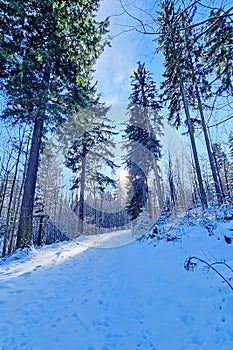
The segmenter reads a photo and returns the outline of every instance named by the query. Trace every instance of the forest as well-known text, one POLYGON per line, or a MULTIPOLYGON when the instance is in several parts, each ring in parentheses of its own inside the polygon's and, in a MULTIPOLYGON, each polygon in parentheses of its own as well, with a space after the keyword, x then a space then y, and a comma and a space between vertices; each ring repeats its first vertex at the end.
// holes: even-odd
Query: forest
POLYGON ((125 123, 119 123, 110 117, 112 106, 102 101, 98 91, 98 83, 94 81, 94 67, 106 48, 111 49, 110 17, 99 19, 100 0, 0 0, 0 256, 4 257, 12 254, 18 249, 44 245, 74 238, 80 235, 91 235, 130 228, 138 233, 153 225, 161 213, 183 213, 194 207, 200 207, 203 212, 213 203, 219 206, 233 201, 233 79, 233 8, 230 1, 175 1, 169 0, 157 1, 153 8, 136 7, 138 11, 148 16, 136 17, 127 1, 120 0, 122 11, 131 22, 121 35, 137 31, 143 37, 149 37, 154 46, 154 55, 163 55, 162 83, 156 81, 156 76, 149 71, 145 62, 139 56, 136 68, 129 77, 131 88, 125 107, 125 123), (166 147, 165 138, 177 134, 186 146, 166 147), (212 131, 226 124, 227 135, 217 140, 212 137, 212 131))

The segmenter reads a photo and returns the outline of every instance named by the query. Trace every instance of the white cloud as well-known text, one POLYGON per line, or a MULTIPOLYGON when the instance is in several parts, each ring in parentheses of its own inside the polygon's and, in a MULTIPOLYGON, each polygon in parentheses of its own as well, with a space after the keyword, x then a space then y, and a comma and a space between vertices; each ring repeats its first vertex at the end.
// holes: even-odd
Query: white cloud
POLYGON ((103 98, 109 100, 109 96, 113 95, 118 96, 117 101, 120 102, 126 102, 130 91, 130 78, 136 65, 137 55, 133 46, 127 38, 119 37, 113 40, 111 48, 106 48, 100 59, 98 61, 95 68, 96 69, 95 78, 98 82, 98 91, 102 94, 103 98))

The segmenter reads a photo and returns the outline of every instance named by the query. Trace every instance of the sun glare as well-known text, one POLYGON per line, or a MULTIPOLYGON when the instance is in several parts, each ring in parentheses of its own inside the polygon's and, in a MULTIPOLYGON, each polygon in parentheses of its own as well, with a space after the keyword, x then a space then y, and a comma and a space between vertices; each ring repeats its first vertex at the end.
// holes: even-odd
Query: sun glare
POLYGON ((119 181, 122 182, 127 182, 128 180, 128 178, 129 174, 127 170, 120 170, 119 173, 119 181))

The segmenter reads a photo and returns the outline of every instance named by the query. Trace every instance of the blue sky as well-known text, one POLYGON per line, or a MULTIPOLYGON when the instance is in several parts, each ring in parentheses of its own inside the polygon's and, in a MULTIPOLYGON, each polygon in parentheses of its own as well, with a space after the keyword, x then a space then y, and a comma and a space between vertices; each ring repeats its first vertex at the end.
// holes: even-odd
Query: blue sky
MULTIPOLYGON (((110 35, 114 37, 111 42, 111 47, 107 47, 99 59, 95 67, 95 78, 98 82, 98 91, 101 95, 101 101, 109 103, 120 103, 127 104, 129 96, 131 92, 130 81, 130 77, 137 67, 137 61, 145 62, 147 70, 151 72, 158 88, 162 79, 163 67, 162 59, 161 55, 154 54, 156 46, 153 40, 156 37, 152 35, 144 35, 140 34, 135 31, 127 31, 127 29, 135 23, 129 16, 121 14, 123 11, 119 0, 102 0, 99 15, 101 20, 110 15, 110 35), (120 34, 124 29, 125 33, 120 34)), ((133 1, 125 0, 123 2, 128 4, 127 9, 137 17, 146 21, 151 21, 150 15, 145 15, 139 9, 135 8, 135 4, 139 7, 153 6, 153 14, 156 11, 155 6, 150 1, 142 0, 133 1)), ((233 122, 232 119, 224 123, 219 125, 219 127, 210 129, 214 143, 217 139, 227 140, 229 133, 233 128, 233 122)), ((221 110, 212 116, 209 124, 212 125, 230 116, 229 110, 221 110)), ((209 119, 208 113, 205 118, 209 119)))
MULTIPOLYGON (((95 79, 98 80, 98 91, 101 95, 103 101, 113 103, 127 103, 131 92, 130 81, 130 77, 136 69, 138 60, 146 63, 146 68, 154 74, 154 79, 157 83, 158 88, 161 80, 162 69, 163 70, 161 57, 154 55, 155 44, 152 41, 152 36, 145 36, 133 31, 122 33, 133 21, 126 15, 118 15, 122 13, 122 9, 119 0, 105 0, 101 2, 100 17, 102 19, 110 15, 110 35, 114 37, 111 42, 111 47, 107 47, 101 56, 96 65, 95 79)), ((142 12, 134 8, 133 13, 141 18, 142 12)))

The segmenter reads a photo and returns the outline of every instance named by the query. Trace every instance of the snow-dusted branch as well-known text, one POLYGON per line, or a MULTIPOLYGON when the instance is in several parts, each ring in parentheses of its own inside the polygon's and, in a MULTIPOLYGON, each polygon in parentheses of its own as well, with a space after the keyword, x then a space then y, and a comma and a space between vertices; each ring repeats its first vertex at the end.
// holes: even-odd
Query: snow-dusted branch
POLYGON ((217 262, 211 263, 211 264, 200 258, 193 256, 191 256, 185 260, 184 266, 187 271, 192 270, 196 267, 197 263, 196 263, 192 260, 196 260, 202 263, 208 267, 210 269, 217 273, 230 288, 233 292, 233 286, 227 279, 227 278, 222 275, 213 265, 215 265, 220 264, 225 266, 231 270, 233 273, 233 270, 227 263, 223 262, 217 262))

